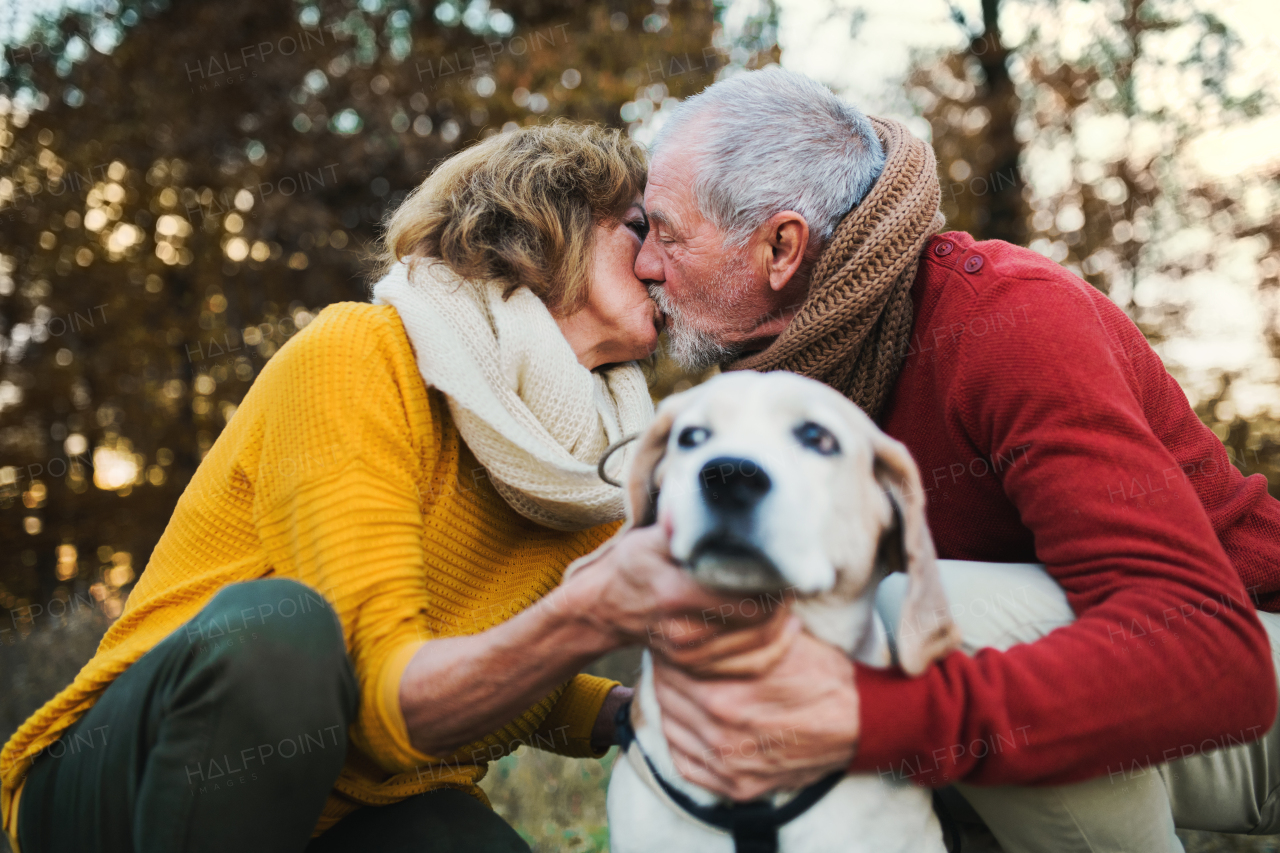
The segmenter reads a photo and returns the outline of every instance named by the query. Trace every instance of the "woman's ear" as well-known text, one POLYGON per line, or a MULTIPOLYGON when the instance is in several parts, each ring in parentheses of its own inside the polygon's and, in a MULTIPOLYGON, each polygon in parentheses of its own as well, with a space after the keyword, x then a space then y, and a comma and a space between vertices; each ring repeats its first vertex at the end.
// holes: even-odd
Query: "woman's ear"
POLYGON ((952 619, 938 570, 935 548, 927 526, 923 488, 917 468, 905 446, 876 430, 872 437, 875 454, 875 476, 893 506, 897 530, 889 530, 886 535, 900 536, 900 548, 881 549, 901 556, 893 570, 904 570, 908 577, 908 590, 894 635, 900 665, 907 674, 914 676, 922 674, 930 664, 959 647, 961 638, 959 629, 952 619))
POLYGON ((677 416, 689 402, 691 389, 666 398, 659 406, 655 418, 639 439, 637 447, 631 458, 625 482, 628 524, 634 527, 643 527, 653 524, 656 520, 657 495, 661 485, 661 463, 665 455, 672 426, 677 416))

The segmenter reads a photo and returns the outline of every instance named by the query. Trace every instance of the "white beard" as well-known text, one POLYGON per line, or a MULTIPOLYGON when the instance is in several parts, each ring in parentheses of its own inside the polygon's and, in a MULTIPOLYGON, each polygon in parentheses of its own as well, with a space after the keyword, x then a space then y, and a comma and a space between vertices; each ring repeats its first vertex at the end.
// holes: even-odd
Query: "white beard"
MULTIPOLYGON (((712 333, 694 326, 685 310, 673 302, 661 284, 653 284, 648 287, 651 297, 666 317, 669 352, 670 357, 687 371, 699 373, 715 365, 732 361, 742 353, 743 344, 725 342, 712 333)), ((704 295, 703 306, 710 312, 723 316, 735 316, 742 297, 748 289, 745 258, 734 258, 715 273, 702 289, 704 295)))

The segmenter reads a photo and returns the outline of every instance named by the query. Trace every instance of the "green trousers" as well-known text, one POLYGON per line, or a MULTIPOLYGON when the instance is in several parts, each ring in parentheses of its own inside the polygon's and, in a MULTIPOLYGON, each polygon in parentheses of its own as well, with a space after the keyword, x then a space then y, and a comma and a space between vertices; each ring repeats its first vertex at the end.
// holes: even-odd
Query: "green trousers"
POLYGON ((481 851, 528 853, 528 847, 502 819, 461 790, 437 790, 385 807, 359 809, 314 841, 309 838, 345 759, 348 730, 358 707, 358 689, 336 615, 316 592, 292 580, 272 578, 224 587, 196 617, 158 644, 112 683, 89 712, 35 759, 21 796, 18 832, 23 853, 179 853, 185 851, 256 853, 367 851, 374 853, 481 851))

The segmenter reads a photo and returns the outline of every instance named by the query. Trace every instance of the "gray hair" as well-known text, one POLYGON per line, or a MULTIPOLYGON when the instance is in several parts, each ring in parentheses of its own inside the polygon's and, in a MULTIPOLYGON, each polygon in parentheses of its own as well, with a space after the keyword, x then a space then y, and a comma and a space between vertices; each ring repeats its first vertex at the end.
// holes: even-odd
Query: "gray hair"
POLYGON ((743 246, 758 227, 775 213, 791 209, 804 216, 810 227, 811 241, 826 243, 845 214, 863 199, 881 173, 885 160, 884 150, 866 114, 843 101, 827 87, 803 75, 777 67, 742 73, 716 83, 678 105, 658 132, 651 156, 655 161, 669 144, 678 141, 678 150, 696 161, 697 175, 692 187, 701 213, 725 233, 729 245, 743 246))

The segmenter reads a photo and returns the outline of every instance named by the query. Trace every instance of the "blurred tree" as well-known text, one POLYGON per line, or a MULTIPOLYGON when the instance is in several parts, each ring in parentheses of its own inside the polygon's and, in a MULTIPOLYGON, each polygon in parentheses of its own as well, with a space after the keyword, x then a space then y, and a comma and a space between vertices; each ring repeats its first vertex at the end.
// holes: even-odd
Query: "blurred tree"
POLYGON ((951 2, 951 15, 962 31, 968 46, 938 60, 934 67, 917 71, 909 82, 922 89, 917 99, 928 100, 926 115, 935 126, 934 142, 944 189, 944 209, 951 227, 1022 245, 1027 237, 1026 204, 1019 162, 1023 146, 1014 129, 1021 105, 1009 69, 1010 52, 1000 31, 1000 0, 981 0, 982 24, 979 29, 951 2))
POLYGON ((655 104, 702 89, 729 57, 712 45, 715 12, 709 0, 612 0, 606 3, 513 0, 503 9, 481 0, 421 4, 415 0, 320 0, 305 2, 111 0, 96 10, 41 22, 25 44, 6 46, 0 82, 0 541, 0 602, 20 632, 55 611, 93 599, 114 616, 135 573, 141 571, 183 488, 267 359, 326 303, 366 298, 367 259, 381 217, 444 156, 481 136, 558 116, 621 125, 642 120, 655 104))
MULTIPOLYGON (((1196 183, 1188 188, 1182 203, 1199 221, 1208 223, 1213 237, 1197 241, 1199 249, 1209 265, 1226 266, 1237 261, 1252 269, 1258 281, 1257 302, 1263 318, 1263 334, 1271 359, 1261 376, 1246 376, 1244 371, 1224 371, 1218 378, 1218 388, 1198 403, 1197 412, 1224 442, 1234 463, 1246 473, 1264 473, 1272 485, 1272 493, 1280 496, 1280 414, 1274 410, 1244 416, 1238 403, 1240 387, 1263 382, 1273 387, 1280 381, 1280 164, 1273 163, 1259 173, 1196 183)), ((1174 272, 1195 273, 1181 256, 1177 261, 1187 266, 1174 272)))
MULTIPOLYGON (((1157 346, 1186 332, 1189 316, 1186 284, 1206 275, 1229 280, 1242 265, 1250 265, 1271 312, 1269 341, 1274 357, 1280 360, 1280 334, 1276 330, 1280 184, 1275 173, 1241 175, 1229 181, 1207 178, 1195 167, 1195 147, 1207 132, 1241 126, 1276 104, 1276 82, 1256 76, 1267 64, 1249 60, 1239 38, 1213 13, 1212 3, 1179 0, 982 0, 983 28, 976 36, 961 12, 952 14, 964 31, 967 48, 919 65, 910 76, 911 96, 931 125, 949 223, 982 239, 998 238, 1025 244, 1059 262, 1106 293, 1129 314, 1157 346), (1011 42, 1001 34, 1013 30, 1020 36, 1011 42)), ((1196 403, 1199 415, 1215 430, 1245 473, 1263 472, 1280 495, 1280 434, 1272 417, 1258 416, 1249 423, 1237 416, 1231 389, 1238 376, 1230 371, 1196 403)))

